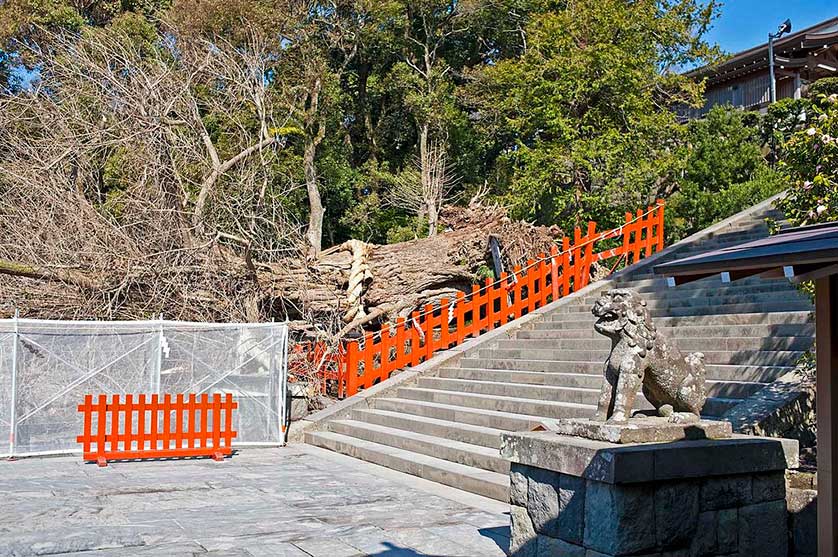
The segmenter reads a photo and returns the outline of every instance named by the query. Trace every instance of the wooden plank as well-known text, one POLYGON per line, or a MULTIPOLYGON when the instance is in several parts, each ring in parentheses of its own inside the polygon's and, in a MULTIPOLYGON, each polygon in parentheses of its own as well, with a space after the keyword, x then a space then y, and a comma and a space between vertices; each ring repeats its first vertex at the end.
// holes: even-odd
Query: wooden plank
POLYGON ((838 469, 838 411, 838 337, 838 274, 816 280, 816 295, 817 383, 816 388, 818 468, 817 520, 818 526, 818 557, 834 557, 838 548, 838 484, 835 480, 835 474, 838 469))
POLYGON ((537 296, 535 290, 535 286, 537 275, 537 273, 534 260, 528 258, 526 265, 525 279, 527 290, 527 313, 532 313, 536 308, 537 296))
POLYGON ((151 450, 158 450, 158 424, 159 402, 159 397, 156 393, 151 395, 151 408, 150 423, 149 446, 151 450))
POLYGON ((110 452, 119 452, 119 429, 120 417, 119 413, 120 409, 119 395, 115 393, 112 397, 112 402, 110 406, 111 418, 110 452))
POLYGON ((467 308, 466 307, 466 300, 464 292, 457 292, 455 308, 455 330, 456 344, 459 345, 463 343, 467 335, 466 330, 465 317, 467 308))
POLYGON ((145 428, 147 404, 146 394, 140 394, 138 398, 138 402, 136 406, 137 410, 137 436, 136 434, 137 448, 141 451, 146 450, 145 447, 147 438, 145 428))
POLYGON ((187 445, 190 449, 194 448, 197 437, 196 416, 197 409, 195 393, 190 393, 188 397, 187 416, 187 445))
POLYGON ((411 341, 410 350, 411 365, 415 367, 421 362, 422 352, 422 335, 421 324, 419 321, 419 311, 412 311, 410 326, 411 324, 410 337, 411 341))
POLYGON ((633 229, 633 223, 632 225, 633 215, 629 212, 625 212, 625 223, 622 228, 622 235, 623 239, 622 254, 626 259, 626 266, 630 265, 634 261, 630 261, 631 247, 631 236, 633 229))
POLYGON ((202 393, 199 406, 200 418, 200 432, 199 436, 201 448, 206 448, 209 437, 207 429, 208 421, 208 413, 210 409, 209 399, 207 393, 202 393))
POLYGON ((632 246, 633 252, 633 262, 636 262, 640 260, 641 249, 643 245, 642 242, 642 235, 643 225, 642 218, 643 212, 640 208, 637 212, 633 225, 635 234, 632 246))
POLYGON ((432 359, 435 348, 434 335, 434 308, 432 304, 426 304, 423 311, 425 315, 424 320, 424 332, 425 336, 424 343, 424 360, 432 359))
POLYGON ((449 317, 450 309, 449 298, 442 298, 440 301, 440 347, 443 351, 447 349, 451 346, 450 327, 449 317))
POLYGON ((179 449, 182 448, 183 432, 184 427, 183 416, 184 401, 183 400, 183 394, 177 394, 176 398, 175 407, 175 448, 179 449))
POLYGON ((566 296, 570 294, 571 277, 573 273, 573 269, 571 261, 571 251, 570 240, 567 236, 562 239, 562 289, 561 296, 566 296))
POLYGON ((167 450, 171 448, 171 394, 164 394, 163 413, 162 449, 167 450))
POLYGON ((219 449, 221 444, 221 413, 222 405, 220 392, 213 395, 212 408, 213 417, 212 426, 212 444, 213 448, 219 449))
POLYGON ((133 415, 134 411, 133 404, 133 394, 126 394, 125 396, 124 417, 125 415, 124 424, 124 429, 123 444, 124 450, 129 451, 133 450, 133 415))
POLYGON ((347 345, 345 376, 345 396, 350 396, 357 393, 358 372, 360 356, 359 353, 359 343, 356 341, 349 341, 347 345))
POLYGON ((232 411, 238 406, 233 402, 233 397, 231 393, 227 393, 224 408, 225 406, 225 427, 224 431, 225 447, 231 448, 232 440, 235 436, 235 433, 232 428, 232 411))
POLYGON ((662 199, 658 199, 656 212, 657 220, 657 232, 656 239, 657 243, 656 247, 658 252, 664 249, 664 219, 665 201, 662 199))
POLYGON ((407 362, 407 349, 406 344, 407 340, 406 321, 403 317, 398 317, 396 323, 396 345, 394 365, 396 369, 403 367, 407 362))
POLYGON ((382 376, 387 377, 394 368, 393 362, 390 357, 392 350, 392 341, 389 326, 385 324, 382 328, 380 334, 380 364, 379 369, 382 376))

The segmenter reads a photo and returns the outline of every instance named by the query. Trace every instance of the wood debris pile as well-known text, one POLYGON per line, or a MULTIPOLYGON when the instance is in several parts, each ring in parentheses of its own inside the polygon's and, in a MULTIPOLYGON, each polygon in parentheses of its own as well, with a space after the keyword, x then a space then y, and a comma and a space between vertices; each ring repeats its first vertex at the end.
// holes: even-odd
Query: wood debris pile
POLYGON ((503 208, 475 202, 466 207, 445 207, 441 217, 445 231, 432 237, 388 245, 373 245, 354 239, 326 250, 313 262, 300 254, 269 263, 256 262, 216 242, 202 249, 188 250, 174 259, 171 255, 159 261, 122 261, 116 258, 95 267, 55 265, 0 259, 0 275, 4 275, 0 308, 5 317, 19 309, 22 316, 44 318, 119 319, 141 319, 163 314, 170 319, 228 321, 290 320, 301 338, 336 339, 362 329, 376 329, 379 325, 443 298, 453 298, 458 291, 470 292, 480 266, 493 267, 488 240, 493 235, 502 247, 503 263, 507 270, 548 249, 563 235, 557 228, 539 227, 510 219, 503 208))

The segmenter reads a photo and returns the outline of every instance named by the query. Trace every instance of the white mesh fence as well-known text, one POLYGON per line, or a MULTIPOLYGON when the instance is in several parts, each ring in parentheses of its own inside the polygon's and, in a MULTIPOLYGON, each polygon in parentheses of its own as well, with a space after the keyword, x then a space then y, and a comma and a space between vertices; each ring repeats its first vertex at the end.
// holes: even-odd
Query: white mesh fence
POLYGON ((232 393, 238 403, 233 425, 238 434, 233 445, 282 444, 285 440, 288 329, 285 324, 222 324, 167 321, 163 320, 139 322, 57 321, 20 319, 0 320, 0 431, 8 434, 8 444, 0 440, 0 456, 13 456, 81 452, 75 437, 82 433, 82 415, 77 409, 86 394, 127 394, 232 393))

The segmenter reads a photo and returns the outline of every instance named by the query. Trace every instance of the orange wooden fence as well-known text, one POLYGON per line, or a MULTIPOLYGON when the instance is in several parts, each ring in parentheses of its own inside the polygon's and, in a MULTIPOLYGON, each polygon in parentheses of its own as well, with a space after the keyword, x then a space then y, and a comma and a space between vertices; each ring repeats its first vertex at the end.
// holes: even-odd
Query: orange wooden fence
POLYGON ((171 394, 164 394, 161 402, 157 394, 150 395, 140 394, 136 399, 130 394, 124 395, 124 400, 120 401, 120 395, 114 394, 109 404, 104 394, 98 396, 98 402, 94 405, 92 394, 85 395, 84 404, 78 406, 78 410, 83 413, 83 434, 77 437, 77 441, 83 445, 83 460, 96 461, 101 466, 106 466, 108 460, 202 456, 212 456, 216 461, 231 453, 231 443, 237 434, 232 428, 232 412, 238 406, 229 392, 224 399, 218 394, 214 394, 211 400, 206 393, 197 398, 195 394, 190 394, 185 402, 183 394, 178 394, 173 402, 171 394))
POLYGON ((596 223, 590 222, 585 230, 576 228, 572 238, 565 237, 560 248, 553 247, 550 254, 540 254, 523 267, 517 266, 509 273, 503 273, 498 280, 486 279, 485 284, 474 284, 469 294, 459 292, 454 300, 442 299, 438 305, 426 305, 422 311, 415 311, 409 319, 399 318, 395 325, 385 326, 379 332, 365 334, 363 339, 344 342, 334 359, 321 358, 323 346, 301 348, 315 360, 324 362, 321 375, 338 378, 338 396, 350 396, 387 378, 396 370, 421 363, 438 351, 447 349, 507 323, 586 286, 590 281, 591 264, 617 257, 628 265, 663 249, 664 201, 658 200, 656 205, 625 215, 625 225, 603 232, 596 232, 596 223), (608 240, 620 245, 597 252, 596 243, 608 240))

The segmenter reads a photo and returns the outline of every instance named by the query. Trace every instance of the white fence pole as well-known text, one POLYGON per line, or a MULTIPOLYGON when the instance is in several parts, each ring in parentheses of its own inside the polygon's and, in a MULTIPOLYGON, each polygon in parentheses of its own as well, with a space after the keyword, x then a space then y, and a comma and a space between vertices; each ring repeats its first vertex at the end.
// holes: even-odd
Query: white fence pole
MULTIPOLYGON (((278 379, 276 375, 275 356, 276 352, 274 323, 272 318, 269 336, 269 341, 270 353, 268 356, 269 360, 268 379, 268 388, 269 398, 268 407, 272 410, 276 407, 279 412, 281 408, 281 402, 278 398, 278 387, 279 389, 278 379), (271 403, 270 397, 276 397, 274 401, 275 405, 271 403)), ((269 411, 267 414, 267 431, 269 435, 273 432, 273 420, 269 411)), ((280 419, 280 428, 282 423, 280 419)))
POLYGON ((157 336, 156 357, 153 363, 153 371, 151 381, 151 394, 160 394, 160 389, 161 373, 163 354, 163 346, 164 338, 163 325, 164 325, 162 312, 158 318, 157 336))
POLYGON ((17 393, 17 366, 18 354, 19 332, 19 312, 16 308, 13 323, 13 338, 12 355, 11 398, 10 421, 9 444, 9 458, 13 457, 15 452, 15 448, 17 421, 16 415, 17 393))
POLYGON ((280 358, 280 374, 279 378, 280 382, 281 418, 281 440, 282 444, 287 443, 287 430, 290 420, 288 419, 289 415, 287 407, 288 398, 287 385, 287 365, 288 343, 288 328, 287 324, 283 324, 280 358))

